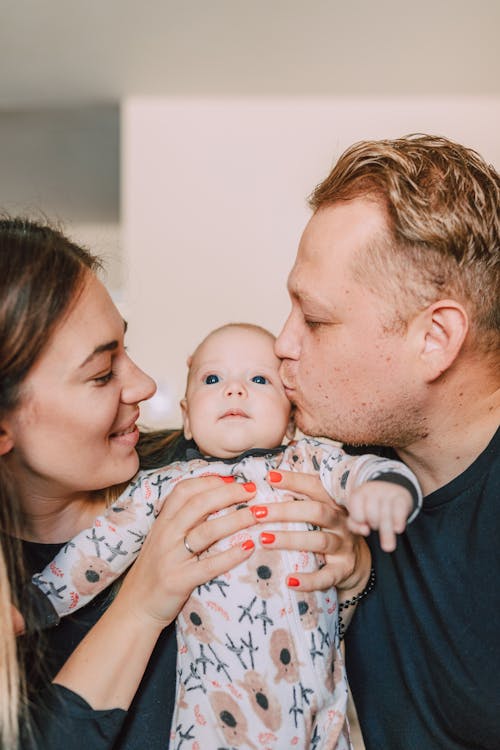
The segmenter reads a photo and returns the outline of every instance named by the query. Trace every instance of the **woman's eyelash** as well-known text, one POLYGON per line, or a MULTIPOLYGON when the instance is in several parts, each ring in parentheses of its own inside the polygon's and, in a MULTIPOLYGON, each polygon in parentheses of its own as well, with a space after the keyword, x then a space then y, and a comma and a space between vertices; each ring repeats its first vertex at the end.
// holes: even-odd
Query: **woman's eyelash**
POLYGON ((99 385, 104 385, 108 383, 115 376, 115 372, 111 369, 110 371, 101 376, 97 377, 92 380, 99 385))

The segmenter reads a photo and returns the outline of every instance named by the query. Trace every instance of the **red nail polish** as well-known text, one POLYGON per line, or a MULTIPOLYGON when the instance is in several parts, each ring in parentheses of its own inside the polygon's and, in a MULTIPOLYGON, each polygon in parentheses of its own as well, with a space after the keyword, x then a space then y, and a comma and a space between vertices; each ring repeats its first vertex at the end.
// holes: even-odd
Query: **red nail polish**
POLYGON ((259 519, 264 518, 268 515, 268 508, 264 506, 261 506, 258 505, 250 507, 250 509, 255 518, 259 519))
POLYGON ((242 549, 246 550, 247 551, 253 549, 255 546, 254 542, 250 539, 247 540, 241 544, 242 549))
POLYGON ((256 491, 256 486, 254 482, 247 482, 243 484, 243 486, 246 491, 251 493, 256 491))
POLYGON ((279 472, 273 470, 269 472, 269 478, 270 482, 275 483, 279 483, 282 479, 282 474, 279 472))
POLYGON ((231 483, 235 481, 235 477, 233 476, 221 476, 220 478, 226 483, 231 483))
POLYGON ((275 540, 275 535, 271 533, 267 532, 264 532, 260 534, 260 539, 262 544, 270 544, 274 542, 275 540))
POLYGON ((300 585, 300 580, 292 576, 289 576, 287 580, 287 585, 290 587, 296 587, 300 585))

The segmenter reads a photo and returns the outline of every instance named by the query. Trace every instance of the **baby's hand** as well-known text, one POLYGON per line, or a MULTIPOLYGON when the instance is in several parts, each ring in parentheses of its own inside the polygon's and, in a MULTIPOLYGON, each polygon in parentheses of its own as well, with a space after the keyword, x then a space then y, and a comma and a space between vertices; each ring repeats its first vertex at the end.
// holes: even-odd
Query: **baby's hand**
POLYGON ((349 513, 348 526, 352 532, 367 536, 371 530, 378 530, 382 549, 391 553, 396 547, 396 534, 402 533, 405 529, 407 520, 413 508, 413 500, 409 491, 402 486, 389 482, 376 480, 366 482, 352 492, 346 504, 349 513))

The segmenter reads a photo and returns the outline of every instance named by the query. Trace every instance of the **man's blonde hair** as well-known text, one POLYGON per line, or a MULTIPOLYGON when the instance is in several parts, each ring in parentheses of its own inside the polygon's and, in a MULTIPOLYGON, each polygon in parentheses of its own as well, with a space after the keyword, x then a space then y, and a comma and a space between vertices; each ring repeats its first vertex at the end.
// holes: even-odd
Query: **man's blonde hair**
POLYGON ((395 140, 363 141, 355 144, 344 152, 326 179, 314 189, 309 201, 314 210, 339 201, 366 198, 376 201, 386 212, 388 233, 377 237, 357 254, 353 271, 357 279, 385 297, 397 300, 399 322, 405 324, 411 316, 432 302, 451 296, 461 303, 469 313, 472 338, 479 349, 498 350, 500 322, 499 290, 500 222, 500 174, 474 151, 442 137, 414 134, 395 140))

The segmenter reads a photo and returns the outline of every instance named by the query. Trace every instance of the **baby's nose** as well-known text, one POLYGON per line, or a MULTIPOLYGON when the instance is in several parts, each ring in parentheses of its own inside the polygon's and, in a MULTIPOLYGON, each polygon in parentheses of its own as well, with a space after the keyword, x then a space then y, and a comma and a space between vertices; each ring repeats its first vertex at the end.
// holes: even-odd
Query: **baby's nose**
POLYGON ((243 383, 238 381, 234 381, 227 384, 225 391, 225 396, 246 396, 246 389, 243 383))

